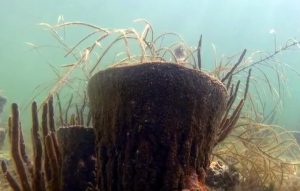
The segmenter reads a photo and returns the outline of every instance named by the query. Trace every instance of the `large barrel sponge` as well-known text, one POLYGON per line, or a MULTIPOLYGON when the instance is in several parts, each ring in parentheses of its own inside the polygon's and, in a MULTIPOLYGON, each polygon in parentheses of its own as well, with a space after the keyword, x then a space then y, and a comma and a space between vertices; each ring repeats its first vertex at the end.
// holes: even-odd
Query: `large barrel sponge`
POLYGON ((95 131, 96 131, 97 177, 98 187, 103 191, 127 191, 180 190, 186 187, 185 178, 195 171, 200 177, 205 172, 209 164, 213 147, 216 143, 219 124, 226 105, 227 95, 226 89, 220 81, 201 71, 186 68, 177 64, 167 63, 144 63, 142 64, 111 68, 95 74, 90 80, 88 86, 88 92, 95 131))

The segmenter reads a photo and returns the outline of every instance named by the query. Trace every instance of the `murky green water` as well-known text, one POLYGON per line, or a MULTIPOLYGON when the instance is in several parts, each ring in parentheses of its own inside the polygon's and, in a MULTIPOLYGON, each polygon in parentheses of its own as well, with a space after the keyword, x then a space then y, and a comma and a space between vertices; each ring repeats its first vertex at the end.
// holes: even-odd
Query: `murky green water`
MULTIPOLYGON (((181 35, 190 46, 196 47, 200 35, 203 34, 203 67, 207 69, 214 68, 215 58, 218 62, 223 55, 230 56, 240 52, 245 48, 250 52, 258 50, 274 53, 274 39, 276 39, 276 49, 291 39, 300 39, 300 2, 295 0, 205 0, 201 1, 191 0, 182 1, 160 0, 148 0, 144 1, 132 0, 109 0, 105 1, 89 0, 85 1, 57 0, 11 0, 0 2, 0 95, 7 97, 7 103, 2 114, 0 114, 1 127, 5 127, 10 110, 9 105, 14 102, 20 104, 26 137, 29 137, 30 120, 28 104, 34 99, 41 102, 47 94, 47 90, 53 85, 57 78, 50 65, 59 68, 63 65, 69 64, 72 59, 64 57, 64 52, 59 48, 55 40, 39 23, 43 22, 53 24, 57 23, 58 17, 63 15, 64 21, 81 21, 107 28, 142 28, 132 21, 138 18, 143 18, 149 21, 157 34, 165 32, 175 32, 181 35), (40 48, 34 48, 37 44, 40 48)), ((284 51, 276 56, 279 61, 290 66, 285 68, 286 89, 277 122, 285 128, 291 130, 300 131, 300 82, 300 47, 295 46, 290 50, 284 51)), ((108 64, 113 61, 113 58, 106 58, 108 64)), ((81 34, 71 30, 71 35, 81 34)))
MULTIPOLYGON (((37 24, 41 22, 56 23, 59 15, 63 15, 66 21, 82 21, 109 28, 123 28, 137 26, 132 21, 138 18, 144 18, 151 22, 157 33, 166 32, 175 32, 179 34, 192 46, 196 46, 200 34, 203 34, 203 51, 205 67, 209 68, 213 63, 212 43, 216 47, 217 55, 232 55, 246 47, 249 51, 260 50, 269 51, 273 49, 273 35, 268 32, 274 28, 278 46, 291 38, 299 38, 300 30, 300 22, 299 17, 300 3, 293 0, 275 0, 255 1, 237 0, 219 1, 215 0, 195 1, 191 0, 183 1, 139 1, 135 0, 123 1, 119 0, 105 1, 48 1, 28 0, 24 1, 12 0, 12 1, 2 1, 0 15, 1 28, 0 45, 1 49, 0 54, 0 87, 2 94, 8 98, 8 102, 18 102, 23 109, 36 93, 34 91, 37 86, 50 86, 55 80, 55 75, 51 70, 48 64, 57 65, 69 63, 62 57, 62 52, 54 47, 44 47, 37 52, 25 43, 28 42, 41 45, 53 46, 57 45, 51 36, 37 24)), ((300 96, 299 77, 291 71, 287 71, 289 92, 281 114, 281 124, 293 130, 300 130, 298 112, 300 108, 300 96)), ((300 71, 300 55, 299 50, 285 52, 279 56, 281 61, 300 71)), ((1 117, 5 121, 8 115, 6 111, 1 117)))

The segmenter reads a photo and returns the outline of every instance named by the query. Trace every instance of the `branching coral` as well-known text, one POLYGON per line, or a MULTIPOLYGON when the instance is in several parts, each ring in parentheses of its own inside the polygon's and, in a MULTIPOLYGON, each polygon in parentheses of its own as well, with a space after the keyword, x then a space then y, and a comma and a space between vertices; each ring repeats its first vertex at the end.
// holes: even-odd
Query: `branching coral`
POLYGON ((84 190, 93 186, 94 182, 93 172, 95 167, 94 150, 94 131, 90 128, 83 128, 83 126, 69 126, 59 129, 56 133, 55 125, 53 97, 50 97, 48 103, 44 104, 41 117, 41 124, 39 124, 38 111, 36 102, 32 102, 32 148, 33 154, 32 158, 27 156, 24 142, 22 134, 21 124, 19 116, 19 112, 17 104, 12 104, 12 114, 9 120, 9 134, 12 157, 16 172, 12 171, 12 164, 7 165, 5 160, 1 161, 1 166, 3 174, 10 186, 15 191, 49 191, 72 190, 84 190), (41 127, 41 133, 39 127, 41 127))
POLYGON ((17 104, 12 104, 12 112, 11 117, 9 120, 9 136, 10 140, 12 157, 18 177, 18 181, 7 169, 7 165, 5 161, 1 162, 2 171, 13 190, 34 191, 53 190, 57 191, 61 190, 61 175, 60 171, 61 167, 60 156, 60 152, 57 145, 57 141, 53 123, 53 115, 51 97, 49 107, 46 103, 44 106, 42 122, 43 138, 43 142, 39 134, 39 126, 37 108, 35 101, 32 105, 32 123, 33 121, 32 132, 33 160, 31 161, 27 156, 25 150, 25 146, 22 136, 21 123, 19 117, 19 112, 17 104), (43 155, 43 150, 44 152, 44 158, 43 155))
MULTIPOLYGON (((299 46, 299 42, 294 40, 293 42, 289 41, 281 48, 276 50, 272 53, 261 56, 255 61, 255 56, 263 54, 261 52, 253 54, 248 57, 245 56, 245 49, 235 64, 230 64, 234 61, 231 57, 226 61, 221 61, 219 65, 211 72, 220 78, 226 85, 230 93, 231 97, 242 99, 244 100, 244 108, 235 122, 228 128, 232 131, 221 144, 217 145, 214 152, 215 160, 221 160, 231 166, 238 170, 242 178, 238 190, 253 190, 254 187, 259 190, 270 188, 277 190, 283 190, 283 186, 293 177, 300 160, 299 150, 299 146, 293 135, 283 128, 270 124, 275 123, 276 115, 283 97, 285 89, 284 82, 285 77, 283 72, 285 65, 275 60, 275 56, 280 52, 284 51, 293 47, 299 46), (243 91, 238 91, 240 86, 245 87, 243 91), (241 80, 241 78, 245 78, 245 74, 247 74, 247 80, 241 80)), ((229 113, 235 114, 237 109, 230 109, 229 107, 224 116, 223 121, 227 119, 226 115, 229 113)), ((231 104, 235 104, 239 108, 241 101, 236 102, 233 100, 231 104)), ((225 124, 222 121, 221 125, 225 124)))
POLYGON ((300 148, 292 134, 284 129, 274 125, 268 125, 257 123, 248 119, 241 119, 234 130, 227 139, 215 148, 214 156, 218 159, 226 163, 230 166, 234 166, 242 176, 240 188, 243 190, 250 190, 254 187, 269 187, 274 183, 276 187, 276 190, 280 190, 282 183, 289 181, 289 178, 296 174, 296 168, 300 163, 299 159, 300 157, 300 148))
MULTIPOLYGON (((107 67, 107 62, 112 62, 109 67, 114 67, 126 64, 136 64, 144 62, 171 62, 184 65, 192 68, 199 69, 203 68, 203 62, 201 54, 202 46, 202 34, 196 48, 192 48, 186 44, 182 38, 177 34, 172 32, 160 34, 156 34, 153 28, 149 22, 143 19, 138 19, 134 22, 139 22, 144 24, 143 30, 139 31, 133 28, 117 29, 110 29, 82 22, 66 22, 60 18, 58 23, 53 25, 46 23, 42 23, 39 25, 46 27, 65 52, 65 57, 71 57, 75 61, 61 66, 62 68, 57 71, 61 71, 56 82, 49 91, 49 96, 53 96, 61 90, 64 86, 73 88, 74 93, 80 89, 79 95, 83 98, 84 94, 82 90, 88 80, 94 73, 107 67), (78 38, 80 33, 73 39, 69 42, 64 38, 67 30, 74 26, 78 31, 85 30, 82 38, 78 38), (182 52, 184 59, 179 58, 175 51, 179 48, 182 52), (113 61, 107 59, 115 57, 113 61)), ((274 52, 268 53, 260 51, 250 52, 247 57, 245 49, 235 62, 235 56, 225 57, 221 58, 219 62, 209 73, 217 77, 224 82, 229 90, 234 89, 232 84, 237 84, 241 79, 241 86, 245 88, 246 84, 244 82, 243 77, 252 69, 251 81, 252 87, 249 96, 249 104, 253 106, 251 109, 257 119, 260 117, 260 109, 262 113, 264 122, 272 121, 281 104, 281 98, 284 94, 284 88, 285 78, 282 72, 284 69, 284 65, 277 61, 275 56, 282 52, 290 49, 299 46, 299 41, 293 39, 286 41, 286 44, 279 48, 277 46, 274 52), (271 96, 275 103, 272 109, 268 108, 267 104, 263 99, 271 96), (260 101, 257 103, 253 103, 255 99, 260 101)))
POLYGON ((119 55, 117 59, 110 67, 114 67, 126 64, 134 64, 146 62, 171 62, 188 65, 193 68, 201 67, 200 61, 201 57, 200 52, 202 41, 200 39, 198 49, 194 50, 186 45, 183 39, 177 33, 166 33, 155 36, 153 28, 147 20, 139 19, 135 22, 143 22, 145 25, 142 31, 138 31, 134 29, 108 29, 81 22, 65 22, 52 25, 45 23, 41 23, 40 25, 45 26, 59 43, 66 52, 65 56, 71 56, 75 59, 74 63, 61 66, 65 69, 60 75, 55 84, 49 91, 49 95, 55 95, 70 79, 77 69, 81 68, 83 73, 82 77, 87 80, 95 73, 99 70, 104 63, 104 57, 108 55, 116 49, 120 49, 120 42, 123 42, 124 48, 122 48, 117 55, 119 55), (66 27, 72 27, 85 28, 90 31, 90 32, 76 42, 74 46, 69 46, 59 34, 60 30, 65 30, 66 27), (174 49, 179 46, 182 46, 185 55, 184 59, 177 59, 174 49), (165 45, 162 41, 168 37, 171 38, 176 38, 175 43, 165 45), (194 55, 198 51, 198 53, 199 63, 194 55), (125 50, 124 54, 121 50, 125 50))
POLYGON ((84 96, 82 100, 79 100, 80 104, 75 102, 73 104, 73 95, 72 93, 70 97, 65 105, 62 105, 62 102, 60 97, 59 94, 56 94, 57 100, 57 105, 58 109, 59 117, 56 121, 56 124, 61 127, 76 126, 81 126, 90 127, 91 119, 91 114, 89 110, 88 109, 88 100, 85 92, 84 91, 84 96))

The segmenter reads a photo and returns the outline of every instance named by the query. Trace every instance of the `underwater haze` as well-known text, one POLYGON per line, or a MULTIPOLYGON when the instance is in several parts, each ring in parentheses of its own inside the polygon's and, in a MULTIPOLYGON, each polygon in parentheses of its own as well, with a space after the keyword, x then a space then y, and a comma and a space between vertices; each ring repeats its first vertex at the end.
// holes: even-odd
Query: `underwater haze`
MULTIPOLYGON (((1 117, 3 122, 8 116, 8 105, 13 102, 19 103, 23 109, 28 105, 36 94, 37 87, 48 87, 55 81, 55 74, 51 69, 49 65, 57 66, 68 63, 61 52, 54 48, 55 43, 52 37, 38 23, 44 22, 49 23, 56 23, 58 17, 62 15, 66 21, 81 21, 108 28, 129 28, 136 25, 133 21, 138 18, 143 18, 149 21, 158 33, 167 32, 175 32, 179 34, 192 46, 196 46, 200 35, 203 34, 203 47, 204 67, 208 68, 212 67, 215 52, 219 58, 223 55, 233 55, 245 48, 249 51, 261 50, 271 52, 274 48, 274 37, 278 45, 283 44, 290 38, 300 39, 300 2, 295 0, 204 0, 200 1, 192 0, 181 1, 161 0, 144 1, 132 0, 87 1, 55 0, 48 1, 42 0, 13 0, 1 2, 0 21, 1 25, 0 38, 0 86, 1 94, 7 98, 8 103, 1 117), (43 45, 38 51, 31 47, 29 43, 43 45)), ((299 73, 287 69, 287 83, 288 89, 280 115, 279 123, 288 129, 300 130, 300 120, 298 111, 300 110, 300 98, 299 73)), ((300 72, 300 50, 288 50, 278 56, 280 61, 300 72)), ((41 95, 36 100, 42 100, 41 95)))
MULTIPOLYGON (((229 95, 227 101, 225 92, 226 109, 218 125, 225 128, 224 132, 233 134, 227 137, 221 133, 212 148, 214 157, 230 161, 233 165, 233 159, 238 160, 239 170, 233 171, 242 174, 247 183, 252 182, 251 178, 262 179, 262 188, 266 188, 264 183, 267 182, 270 189, 275 185, 281 191, 281 184, 285 175, 299 179, 300 147, 291 132, 300 135, 300 0, 294 0, 105 0, 1 0, 0 7, 0 131, 8 128, 8 121, 11 111, 11 104, 15 102, 19 105, 27 150, 34 153, 35 146, 30 148, 31 123, 30 106, 33 100, 37 101, 39 112, 43 111, 39 105, 53 99, 49 95, 59 95, 62 101, 55 96, 55 111, 60 110, 60 124, 58 116, 55 122, 57 126, 79 125, 68 121, 69 108, 72 102, 73 119, 83 123, 92 119, 93 114, 85 110, 87 97, 86 88, 88 79, 98 71, 109 67, 115 67, 143 62, 172 62, 184 65, 190 68, 203 70, 222 81, 221 86, 227 88, 229 95), (164 33, 178 37, 178 42, 170 41, 164 33), (81 111, 81 120, 77 103, 83 105, 81 111), (256 172, 264 175, 263 178, 256 176, 256 172), (152 36, 161 37, 157 42, 152 36), (86 27, 88 23, 98 27, 86 27), (61 115, 65 112, 65 124, 61 115), (159 51, 166 47, 162 56, 159 51), (61 110, 60 103, 67 107, 61 110), (91 32, 102 36, 92 36, 91 32), (99 59, 100 66, 94 63, 99 59), (118 40, 123 42, 119 44, 114 43, 118 40), (118 39, 111 43, 111 38, 118 39), (86 65, 96 68, 91 70, 86 65), (93 43, 94 47, 85 45, 93 43), (172 33, 180 34, 180 38, 172 33), (103 31, 107 33, 107 39, 103 31), (202 44, 198 42, 202 38, 202 44), (89 33, 94 39, 90 38, 89 33)), ((9 142, 7 140, 3 150, 8 150, 9 142)), ((0 191, 3 182, 0 175, 0 191)), ((90 127, 89 122, 85 127, 90 127)))
MULTIPOLYGON (((192 46, 196 46, 199 36, 203 34, 203 43, 204 67, 211 67, 213 60, 213 49, 215 48, 218 56, 234 54, 245 48, 251 51, 259 50, 268 51, 274 49, 274 34, 278 44, 284 43, 291 38, 300 38, 300 2, 295 0, 203 0, 199 1, 193 0, 180 1, 162 0, 141 1, 135 0, 90 0, 86 1, 56 0, 12 0, 1 2, 0 11, 0 21, 1 25, 0 38, 0 92, 8 99, 8 103, 17 102, 24 108, 36 94, 34 91, 37 86, 49 86, 55 79, 55 74, 51 71, 49 64, 56 66, 67 63, 61 53, 54 48, 48 47, 41 48, 44 53, 39 53, 30 47, 27 42, 36 44, 49 45, 55 44, 53 38, 37 24, 43 22, 56 23, 59 16, 63 14, 65 21, 81 21, 109 28, 129 28, 134 25, 133 20, 139 18, 143 18, 149 21, 158 33, 165 32, 175 32, 179 34, 192 46), (270 35, 270 30, 276 33, 270 35)), ((300 111, 300 95, 299 76, 294 72, 288 71, 288 85, 289 93, 286 97, 279 121, 288 129, 300 130, 299 109, 300 111)), ((287 51, 279 56, 280 60, 300 72, 300 52, 296 51, 287 51)), ((7 111, 0 117, 7 119, 7 111)))

